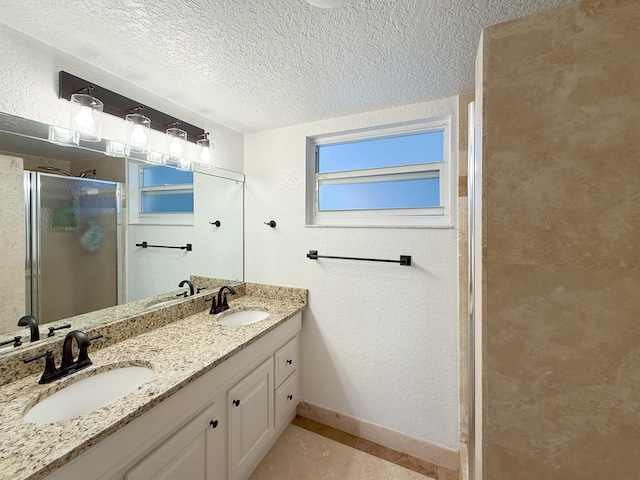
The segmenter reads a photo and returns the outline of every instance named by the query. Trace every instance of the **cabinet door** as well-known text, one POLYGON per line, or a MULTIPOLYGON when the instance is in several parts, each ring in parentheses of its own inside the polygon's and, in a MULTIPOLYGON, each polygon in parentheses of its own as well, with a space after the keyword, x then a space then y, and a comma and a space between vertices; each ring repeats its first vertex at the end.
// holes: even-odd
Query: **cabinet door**
POLYGON ((125 475, 125 480, 216 480, 216 460, 215 449, 221 445, 220 437, 222 429, 220 425, 221 419, 217 416, 218 406, 213 404, 171 437, 158 448, 146 457, 125 475))
POLYGON ((232 388, 228 393, 230 442, 231 478, 235 480, 246 478, 259 462, 264 453, 263 449, 264 445, 269 443, 274 433, 273 410, 273 362, 270 358, 232 388))

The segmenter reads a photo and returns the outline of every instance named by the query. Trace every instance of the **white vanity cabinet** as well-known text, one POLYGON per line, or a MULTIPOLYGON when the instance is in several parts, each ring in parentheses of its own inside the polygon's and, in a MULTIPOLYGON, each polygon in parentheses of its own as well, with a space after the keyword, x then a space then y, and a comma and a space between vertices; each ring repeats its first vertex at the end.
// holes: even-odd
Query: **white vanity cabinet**
POLYGON ((229 411, 230 480, 242 480, 248 478, 278 436, 295 415, 296 407, 299 402, 299 335, 296 335, 279 348, 272 356, 228 391, 227 400, 229 411))
POLYGON ((269 445, 274 429, 274 411, 273 404, 274 376, 273 359, 271 357, 228 391, 229 428, 230 462, 231 467, 230 478, 236 480, 248 477, 260 460, 266 451, 264 446, 269 445))
POLYGON ((203 480, 224 480, 224 476, 220 475, 221 469, 217 468, 220 463, 220 455, 216 455, 219 451, 225 440, 219 417, 220 404, 214 403, 170 438, 154 451, 147 456, 124 476, 125 480, 156 480, 160 479, 203 480))
POLYGON ((274 356, 275 364, 275 423, 277 428, 286 423, 294 413, 299 402, 299 336, 295 336, 286 344, 277 351, 274 356))
POLYGON ((90 480, 246 480, 293 417, 298 400, 298 380, 299 332, 301 328, 301 314, 298 313, 187 386, 51 474, 47 480, 64 480, 79 478, 90 480))

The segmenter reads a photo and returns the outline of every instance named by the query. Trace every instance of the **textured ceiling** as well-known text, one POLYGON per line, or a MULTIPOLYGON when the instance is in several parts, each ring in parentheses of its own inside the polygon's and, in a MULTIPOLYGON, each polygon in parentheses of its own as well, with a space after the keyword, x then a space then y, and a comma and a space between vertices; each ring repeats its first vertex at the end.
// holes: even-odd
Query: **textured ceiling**
POLYGON ((128 81, 169 99, 212 120, 242 132, 248 132, 419 102, 473 90, 474 59, 481 29, 490 25, 569 3, 575 0, 353 0, 337 9, 318 9, 301 0, 0 0, 0 22, 128 81))

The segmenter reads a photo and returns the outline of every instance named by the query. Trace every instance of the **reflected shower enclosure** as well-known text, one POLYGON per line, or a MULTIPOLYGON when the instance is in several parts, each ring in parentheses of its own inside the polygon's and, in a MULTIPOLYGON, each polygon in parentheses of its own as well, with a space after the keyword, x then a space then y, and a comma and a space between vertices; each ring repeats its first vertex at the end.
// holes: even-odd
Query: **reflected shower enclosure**
POLYGON ((26 313, 34 315, 42 324, 112 306, 118 304, 122 284, 120 267, 122 230, 119 219, 120 211, 121 188, 120 183, 54 175, 37 172, 25 172, 26 276, 26 313))

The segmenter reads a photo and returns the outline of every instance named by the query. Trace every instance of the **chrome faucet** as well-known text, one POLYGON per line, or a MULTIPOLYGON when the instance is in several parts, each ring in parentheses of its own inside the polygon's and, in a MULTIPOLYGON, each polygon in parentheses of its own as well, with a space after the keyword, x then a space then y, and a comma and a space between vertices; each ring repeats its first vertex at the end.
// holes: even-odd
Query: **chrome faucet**
POLYGON ((34 316, 30 315, 26 315, 19 319, 18 326, 29 326, 30 330, 30 342, 32 342, 40 340, 39 330, 38 325, 38 320, 34 316))
MULTIPOLYGON (((192 283, 188 280, 184 280, 179 283, 179 287, 181 288, 188 284, 189 288, 189 296, 193 296, 194 294, 194 288, 192 283)), ((185 298, 186 296, 186 291, 184 294, 185 298)), ((179 296, 183 294, 178 295, 179 296)))
POLYGON ((85 332, 75 330, 68 333, 65 338, 63 345, 63 350, 61 363, 59 368, 56 368, 53 350, 47 350, 45 353, 23 360, 25 364, 44 357, 45 359, 45 366, 44 371, 39 381, 40 384, 50 383, 58 379, 72 374, 93 364, 88 355, 88 348, 93 340, 104 337, 100 334, 90 338, 85 332), (72 345, 74 338, 77 343, 79 352, 77 357, 74 361, 72 345))

